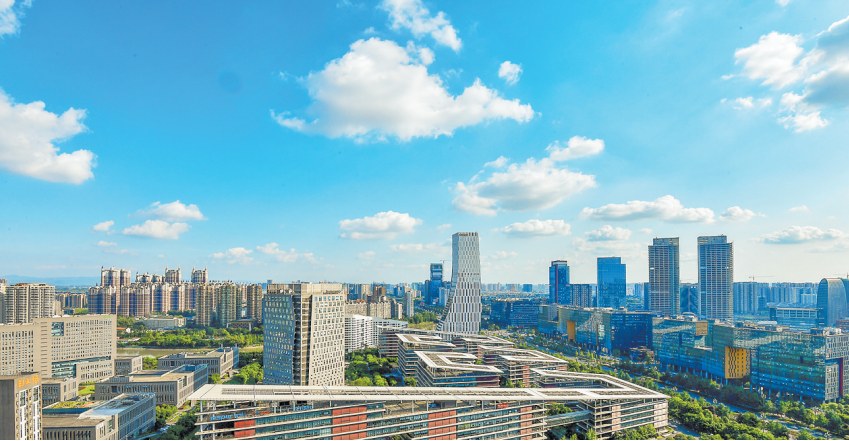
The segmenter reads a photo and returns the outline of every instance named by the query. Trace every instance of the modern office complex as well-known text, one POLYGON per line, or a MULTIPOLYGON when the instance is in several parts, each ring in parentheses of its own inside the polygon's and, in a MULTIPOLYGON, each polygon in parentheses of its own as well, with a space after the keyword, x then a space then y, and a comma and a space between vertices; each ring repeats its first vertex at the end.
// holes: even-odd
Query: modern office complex
POLYGON ((680 294, 679 290, 680 280, 679 251, 679 238, 653 238, 653 245, 648 246, 649 272, 649 303, 647 309, 666 315, 678 315, 680 310, 680 294))
POLYGON ((621 257, 597 257, 597 285, 598 289, 597 298, 597 307, 608 307, 617 309, 626 305, 626 265, 621 263, 621 257))
POLYGON ((113 358, 114 364, 114 375, 116 376, 127 375, 134 372, 143 370, 143 360, 144 358, 141 354, 136 356, 119 356, 113 358))
POLYGON ((345 351, 344 312, 346 295, 341 284, 327 283, 270 284, 263 301, 264 333, 264 383, 269 384, 292 385, 339 385, 344 383, 344 355, 345 351))
POLYGON ((42 422, 44 440, 116 440, 137 439, 139 435, 153 428, 156 421, 156 399, 154 393, 137 393, 135 394, 121 394, 110 400, 103 402, 73 402, 68 406, 63 406, 64 403, 44 408, 42 422))
POLYGON ((405 333, 401 334, 396 334, 397 342, 397 350, 396 354, 399 374, 405 378, 415 378, 418 368, 418 352, 427 352, 431 353, 442 352, 452 352, 456 349, 456 345, 444 340, 437 335, 429 334, 418 334, 405 333))
POLYGON ((571 284, 567 286, 568 296, 570 302, 563 305, 579 307, 593 307, 593 286, 590 284, 571 284))
POLYGON ((500 369, 503 377, 517 387, 532 387, 537 384, 538 377, 535 370, 542 369, 565 370, 569 366, 567 361, 544 353, 539 351, 500 346, 482 346, 484 364, 494 366, 500 369))
POLYGON ((446 332, 479 333, 482 309, 481 298, 481 287, 479 237, 477 232, 460 232, 452 235, 452 271, 451 290, 446 307, 445 315, 437 326, 437 330, 446 332))
POLYGON ((236 347, 222 347, 206 353, 196 353, 186 352, 160 357, 157 361, 157 365, 158 369, 171 369, 186 365, 204 365, 208 366, 209 374, 217 374, 222 375, 237 367, 239 363, 239 349, 237 345, 236 347))
POLYGON ((7 440, 41 440, 42 429, 41 376, 36 372, 21 372, 13 375, 0 375, 0 427, 0 439, 7 440))
POLYGON ((525 298, 521 299, 497 299, 492 302, 490 306, 491 310, 490 316, 490 320, 497 325, 503 327, 536 327, 538 323, 538 319, 540 300, 531 298, 525 298))
POLYGON ((733 243, 729 243, 726 236, 698 236, 699 285, 701 306, 700 311, 701 315, 709 319, 726 320, 733 320, 733 270, 734 266, 733 251, 733 243))
POLYGON ((849 305, 847 305, 847 293, 849 293, 849 279, 829 278, 825 278, 820 281, 817 291, 817 299, 816 306, 819 311, 818 321, 820 326, 827 327, 834 326, 837 319, 849 317, 849 305))
POLYGON ((67 377, 47 378, 41 377, 42 393, 42 407, 46 407, 57 402, 68 401, 78 398, 78 391, 79 381, 74 377, 67 377))
POLYGON ((430 279, 425 282, 424 295, 425 304, 432 305, 439 299, 439 289, 443 287, 443 263, 430 263, 430 279))
POLYGON ((432 352, 416 351, 415 355, 418 360, 416 373, 417 385, 424 387, 499 387, 499 379, 503 372, 494 366, 474 363, 480 359, 472 354, 448 352, 432 352))
POLYGON ((560 261, 552 261, 549 270, 549 304, 559 304, 563 305, 572 304, 569 291, 570 277, 568 262, 564 260, 560 261))
POLYGON ((769 320, 776 322, 777 325, 785 326, 796 331, 809 331, 810 329, 819 327, 818 320, 818 309, 804 304, 780 304, 771 304, 769 307, 769 320))
POLYGON ((263 292, 262 285, 256 284, 247 286, 247 317, 252 319, 258 323, 262 323, 262 306, 263 292))
POLYGON ((0 375, 14 375, 20 372, 37 372, 43 377, 76 377, 82 382, 96 381, 113 375, 113 358, 116 353, 116 320, 114 316, 80 315, 36 319, 31 323, 0 326, 0 375))
POLYGON ((650 347, 652 343, 652 314, 648 312, 632 311, 621 309, 616 310, 608 308, 586 308, 552 305, 541 305, 539 331, 544 334, 564 338, 577 344, 583 348, 616 355, 627 355, 632 349, 642 347, 650 347))
POLYGON ((56 310, 56 300, 55 287, 42 283, 21 283, 4 287, 4 290, 0 290, 0 323, 10 324, 21 323, 30 323, 39 318, 51 317, 56 314, 62 312, 56 310))
POLYGON ((193 392, 208 382, 209 370, 206 365, 186 365, 174 369, 152 370, 144 370, 124 376, 117 376, 95 383, 94 399, 98 401, 112 400, 122 394, 154 393, 156 405, 168 404, 178 407, 182 405, 193 392))

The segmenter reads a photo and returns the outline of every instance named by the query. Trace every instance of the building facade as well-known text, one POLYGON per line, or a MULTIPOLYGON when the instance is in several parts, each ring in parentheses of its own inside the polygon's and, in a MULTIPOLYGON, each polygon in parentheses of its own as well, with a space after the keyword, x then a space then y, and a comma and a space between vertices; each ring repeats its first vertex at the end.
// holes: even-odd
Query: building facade
POLYGON ((825 278, 820 281, 817 291, 817 302, 816 306, 819 311, 818 321, 820 326, 827 327, 835 326, 837 319, 849 317, 849 305, 847 305, 847 293, 849 293, 849 279, 829 278, 825 278))
POLYGON ((160 357, 157 361, 157 367, 161 370, 167 370, 186 365, 204 365, 208 366, 209 374, 216 374, 223 375, 239 365, 239 347, 222 347, 206 353, 196 353, 186 352, 160 357))
POLYGON ((570 276, 568 262, 564 260, 560 261, 552 261, 549 270, 549 303, 563 305, 572 304, 569 288, 570 282, 570 276))
POLYGON ((491 304, 490 320, 497 325, 503 327, 526 327, 535 328, 538 324, 539 309, 540 301, 538 298, 523 299, 496 299, 491 304))
POLYGON ((445 315, 437 325, 437 330, 447 332, 457 332, 477 334, 480 329, 482 307, 481 298, 481 285, 479 239, 478 232, 460 232, 452 235, 452 273, 451 290, 446 307, 445 315))
POLYGON ((679 244, 679 238, 653 238, 653 245, 648 246, 649 268, 649 293, 647 309, 666 315, 676 315, 680 313, 680 294, 679 287, 680 283, 679 244))
POLYGON ((7 440, 41 440, 42 428, 41 377, 37 372, 23 372, 12 375, 0 375, 0 422, 0 439, 7 440))
POLYGON ((228 327, 230 323, 236 320, 240 314, 237 312, 241 307, 241 289, 235 284, 226 283, 215 287, 218 289, 217 301, 217 314, 219 323, 221 327, 228 327))
POLYGON ((42 406, 43 408, 58 402, 74 400, 78 397, 78 390, 79 382, 75 377, 57 378, 41 378, 42 389, 42 406))
POLYGON ((253 284, 247 286, 247 317, 252 319, 258 323, 262 323, 262 306, 263 292, 262 285, 258 284, 253 284))
POLYGON ((143 361, 144 357, 141 355, 136 356, 126 356, 114 357, 114 375, 117 376, 129 375, 131 373, 143 370, 143 361))
POLYGON ((143 433, 152 429, 156 421, 156 404, 155 393, 137 393, 135 394, 121 394, 108 401, 83 407, 71 407, 55 406, 43 409, 43 435, 45 440, 117 440, 136 439, 143 433))
POLYGON ((145 370, 125 376, 117 376, 95 383, 94 399, 98 401, 106 401, 111 400, 123 394, 154 393, 156 405, 168 404, 177 407, 182 406, 193 392, 208 383, 209 370, 206 365, 186 365, 174 369, 166 370, 145 370))
POLYGON ((626 265, 621 263, 621 257, 597 257, 597 285, 598 289, 597 298, 597 306, 617 309, 626 305, 626 298, 627 294, 626 285, 626 265))
POLYGON ((5 287, 5 293, 0 292, 0 311, 2 322, 7 324, 24 323, 30 323, 39 318, 51 317, 57 313, 55 287, 42 283, 21 283, 5 287))
POLYGON ((701 308, 700 309, 701 315, 709 319, 726 320, 733 320, 734 313, 733 290, 733 271, 734 267, 733 250, 733 242, 728 242, 726 235, 698 237, 699 280, 701 308))

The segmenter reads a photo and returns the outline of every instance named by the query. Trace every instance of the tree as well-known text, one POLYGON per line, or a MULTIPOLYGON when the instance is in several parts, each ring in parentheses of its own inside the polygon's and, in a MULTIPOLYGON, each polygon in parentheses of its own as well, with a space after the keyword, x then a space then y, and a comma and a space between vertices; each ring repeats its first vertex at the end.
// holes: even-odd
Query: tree
POLYGON ((802 429, 796 437, 797 440, 811 440, 815 439, 809 431, 805 429, 802 429))
POLYGON ((372 378, 368 377, 361 377, 351 382, 351 385, 358 386, 373 386, 374 384, 372 378))
POLYGON ((386 380, 380 375, 378 374, 374 374, 374 381, 373 379, 374 386, 387 386, 388 384, 386 380))
POLYGON ((146 370, 154 370, 158 368, 158 365, 157 358, 153 357, 144 357, 143 360, 143 369, 146 370))
POLYGON ((216 384, 220 382, 221 381, 220 374, 216 373, 212 373, 214 374, 210 374, 208 378, 208 383, 212 384, 216 384))
POLYGON ((404 386, 413 387, 417 387, 417 379, 412 377, 408 377, 404 379, 404 386))
POLYGON ((590 428, 585 435, 585 439, 588 440, 596 440, 597 438, 597 436, 594 430, 595 429, 590 428))

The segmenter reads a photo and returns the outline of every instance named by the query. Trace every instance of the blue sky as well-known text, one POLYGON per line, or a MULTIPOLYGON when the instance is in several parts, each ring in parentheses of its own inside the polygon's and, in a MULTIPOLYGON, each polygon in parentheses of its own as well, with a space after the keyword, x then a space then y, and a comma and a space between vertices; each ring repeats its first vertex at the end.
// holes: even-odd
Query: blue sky
POLYGON ((696 236, 726 234, 735 244, 735 280, 762 275, 762 281, 812 281, 849 271, 849 180, 844 176, 849 155, 849 5, 845 1, 767 0, 746 2, 644 1, 618 2, 615 8, 592 2, 491 3, 399 0, 264 3, 16 2, 0 0, 0 192, 4 215, 0 221, 0 273, 50 277, 96 275, 100 265, 161 273, 165 266, 209 266, 213 279, 256 280, 421 281, 427 277, 427 264, 450 258, 450 235, 458 230, 480 232, 484 282, 545 283, 550 260, 569 259, 575 282, 594 282, 596 256, 623 256, 630 282, 647 281, 646 247, 653 237, 681 236, 682 280, 696 281, 696 236))

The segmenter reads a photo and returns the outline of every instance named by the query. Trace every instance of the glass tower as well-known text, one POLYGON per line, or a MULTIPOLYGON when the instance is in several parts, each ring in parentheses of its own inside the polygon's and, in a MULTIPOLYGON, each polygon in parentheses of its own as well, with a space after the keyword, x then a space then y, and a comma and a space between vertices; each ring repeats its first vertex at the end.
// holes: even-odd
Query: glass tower
POLYGON ((432 263, 430 266, 430 279, 425 282, 425 303, 428 305, 432 305, 439 297, 439 289, 443 287, 443 263, 432 263))
POLYGON ((570 281, 569 274, 569 267, 567 261, 552 261, 549 271, 549 304, 567 305, 572 303, 570 294, 569 285, 570 281))
POLYGON ((477 232, 460 232, 452 235, 452 277, 449 296, 444 317, 437 326, 438 331, 476 334, 480 331, 481 311, 482 313, 479 237, 477 232))
POLYGON ((626 286, 626 265, 621 263, 621 257, 599 257, 597 260, 597 279, 598 293, 597 298, 599 307, 608 307, 617 309, 625 306, 627 293, 626 286))
POLYGON ((264 361, 264 383, 278 385, 293 385, 293 355, 295 324, 293 300, 291 295, 274 294, 270 293, 262 298, 264 361))
POLYGON ((679 238, 653 238, 653 245, 648 246, 649 266, 649 310, 667 315, 680 315, 680 294, 679 290, 680 280, 679 249, 679 238))
POLYGON ((699 274, 700 308, 701 315, 709 319, 728 320, 733 320, 733 269, 734 265, 733 258, 733 243, 729 243, 725 235, 698 237, 699 274))

